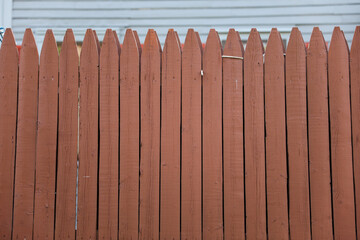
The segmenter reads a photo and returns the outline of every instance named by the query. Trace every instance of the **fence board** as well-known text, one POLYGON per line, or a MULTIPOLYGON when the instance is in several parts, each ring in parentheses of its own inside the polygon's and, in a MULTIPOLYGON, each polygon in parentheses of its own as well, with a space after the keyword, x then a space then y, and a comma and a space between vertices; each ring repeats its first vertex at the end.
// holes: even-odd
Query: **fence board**
POLYGON ((266 201, 265 178, 265 159, 264 126, 264 99, 263 66, 263 45, 259 34, 256 29, 252 29, 246 47, 244 58, 244 93, 245 149, 245 186, 246 208, 246 237, 252 239, 266 239, 266 201))
POLYGON ((132 30, 128 29, 125 35, 120 58, 120 191, 119 214, 119 239, 138 239, 138 225, 139 183, 139 143, 140 145, 139 118, 139 97, 140 57, 135 37, 132 30))
POLYGON ((223 207, 222 186, 223 182, 222 175, 222 56, 221 42, 217 33, 213 28, 209 33, 204 52, 203 59, 204 78, 203 83, 203 171, 203 235, 204 239, 223 239, 223 207))
POLYGON ((107 239, 116 240, 118 235, 118 184, 119 157, 118 153, 119 139, 119 55, 118 48, 114 34, 111 29, 107 29, 104 38, 100 55, 100 70, 99 113, 99 131, 100 135, 99 142, 99 176, 98 231, 99 239, 107 239))
POLYGON ((57 46, 54 36, 51 30, 47 30, 43 44, 40 57, 39 80, 38 116, 38 123, 36 149, 35 203, 34 208, 34 239, 53 239, 54 233, 55 195, 56 173, 57 128, 58 118, 58 74, 59 60, 57 46))
MULTIPOLYGON (((243 133, 243 59, 223 58, 223 144, 224 188, 224 239, 245 239, 244 193, 244 184, 243 133)), ((238 32, 230 28, 224 48, 223 54, 229 56, 243 57, 243 46, 238 32)))
POLYGON ((307 71, 308 93, 307 97, 308 103, 308 115, 309 161, 311 208, 312 238, 316 239, 332 239, 332 211, 331 186, 329 132, 328 100, 327 63, 327 48, 322 34, 318 28, 314 28, 311 38, 307 54, 307 71))
POLYGON ((93 34, 95 38, 97 49, 99 54, 98 54, 100 58, 100 50, 101 52, 100 42, 97 35, 96 30, 93 30, 93 34))
POLYGON ((97 43, 92 30, 88 29, 86 32, 82 47, 80 58, 80 91, 79 136, 79 153, 78 188, 78 200, 77 223, 77 238, 84 239, 96 239, 97 215, 97 206, 98 162, 98 74, 98 66, 99 60, 97 43))
POLYGON ((334 226, 335 239, 356 239, 355 226, 354 188, 353 181, 352 149, 351 142, 351 123, 349 81, 349 52, 345 38, 339 27, 335 27, 331 41, 328 59, 330 120, 331 151, 332 167, 332 179, 334 226))
POLYGON ((56 190, 56 210, 55 233, 55 239, 59 240, 63 239, 74 240, 75 238, 76 199, 77 159, 78 122, 78 85, 79 81, 78 74, 79 58, 75 40, 72 29, 68 29, 65 34, 60 54, 59 69, 59 111, 58 115, 59 119, 58 130, 58 152, 56 190))
POLYGON ((35 40, 31 29, 26 29, 24 36, 20 55, 19 74, 19 82, 18 119, 16 157, 15 178, 14 201, 13 224, 13 239, 32 239, 33 233, 34 188, 35 180, 36 137, 37 119, 38 73, 39 59, 35 40))
POLYGON ((139 37, 137 31, 134 30, 133 33, 137 43, 139 54, 141 55, 142 48, 141 45, 139 37))
POLYGON ((186 37, 182 55, 182 99, 182 127, 181 131, 182 135, 181 186, 181 238, 199 240, 202 238, 202 181, 201 179, 202 175, 202 137, 201 124, 202 116, 201 112, 202 108, 201 86, 202 82, 201 72, 202 66, 202 53, 197 36, 193 29, 189 29, 186 37))
POLYGON ((156 33, 153 29, 150 29, 146 37, 143 50, 141 57, 141 136, 140 183, 140 210, 139 239, 155 239, 159 238, 159 189, 160 147, 160 76, 161 54, 161 50, 156 33))
POLYGON ((268 239, 289 239, 288 217, 287 168, 286 136, 285 95, 285 71, 284 46, 279 32, 273 28, 270 34, 267 45, 265 56, 265 106, 266 140, 266 164, 267 198, 268 224, 268 239))
POLYGON ((352 124, 352 131, 353 153, 354 179, 355 185, 356 212, 357 232, 357 238, 360 239, 360 26, 356 26, 351 48, 350 57, 350 65, 351 87, 351 102, 352 124))
POLYGON ((167 35, 162 55, 162 96, 161 113, 162 117, 161 122, 161 192, 160 201, 161 205, 160 210, 160 239, 180 239, 180 139, 181 101, 181 56, 180 43, 173 29, 170 29, 167 35))
POLYGON ((113 32, 115 39, 119 55, 120 57, 121 51, 121 45, 117 34, 115 30, 113 32))
POLYGON ((16 133, 17 101, 18 73, 18 66, 19 58, 13 33, 11 29, 6 29, 0 51, 0 133, 0 193, 0 239, 11 239, 12 225, 13 198, 14 176, 15 149, 16 133))
POLYGON ((286 87, 287 133, 288 155, 289 183, 289 213, 290 235, 290 239, 311 239, 310 224, 309 188, 308 167, 307 115, 306 104, 306 52, 304 43, 300 32, 297 28, 293 28, 291 33, 286 55, 286 87))

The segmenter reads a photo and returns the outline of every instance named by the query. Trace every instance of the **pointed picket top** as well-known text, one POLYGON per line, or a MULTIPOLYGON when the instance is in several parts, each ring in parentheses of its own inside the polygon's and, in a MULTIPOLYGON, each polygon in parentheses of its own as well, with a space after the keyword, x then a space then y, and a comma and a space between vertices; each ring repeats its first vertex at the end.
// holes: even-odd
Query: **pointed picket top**
POLYGON ((115 49, 119 50, 116 38, 117 38, 116 36, 111 29, 107 29, 105 33, 101 48, 101 50, 104 50, 105 52, 106 53, 102 53, 103 51, 100 52, 100 58, 110 57, 109 56, 109 55, 112 56, 113 52, 115 49), (110 55, 109 53, 110 50, 110 55))
POLYGON ((179 40, 177 34, 174 30, 175 29, 169 29, 167 35, 164 46, 163 52, 163 56, 167 54, 165 53, 168 51, 170 51, 177 55, 180 55, 181 49, 179 42, 179 40))
POLYGON ((200 51, 200 55, 202 53, 199 42, 199 40, 194 30, 194 29, 189 28, 185 40, 183 49, 183 53, 189 52, 190 53, 193 51, 200 51))
POLYGON ((180 47, 180 52, 182 49, 182 47, 180 39, 178 34, 176 30, 175 33, 179 47, 180 47))
POLYGON ((63 61, 65 65, 68 58, 75 59, 79 59, 79 57, 76 43, 74 35, 72 29, 67 29, 65 34, 63 40, 60 53, 60 66, 63 61))
POLYGON ((96 42, 96 44, 99 54, 100 54, 101 47, 100 46, 100 42, 98 38, 97 34, 95 30, 93 30, 93 34, 95 38, 96 42))
POLYGON ((226 42, 224 48, 223 54, 227 56, 230 56, 243 57, 244 51, 243 45, 241 41, 239 33, 232 28, 230 28, 228 33, 226 42))
POLYGON ((283 42, 281 37, 280 34, 276 28, 272 28, 268 41, 265 55, 265 59, 266 59, 266 55, 271 53, 272 54, 281 54, 283 55, 285 50, 284 49, 283 42))
MULTIPOLYGON (((122 48, 122 54, 120 55, 120 59, 123 59, 125 62, 129 55, 137 55, 139 58, 139 46, 136 39, 134 32, 132 29, 127 29, 125 34, 123 43, 122 48)), ((121 63, 121 60, 120 61, 121 63)))
POLYGON ((308 55, 312 55, 311 54, 316 52, 317 53, 323 52, 326 53, 327 51, 327 49, 325 41, 322 33, 319 28, 320 27, 314 27, 312 32, 308 49, 308 55))
POLYGON ((143 56, 145 54, 160 53, 161 51, 161 47, 159 43, 158 37, 154 29, 149 29, 145 39, 142 51, 143 56))
POLYGON ((120 56, 121 52, 121 45, 117 34, 115 30, 113 32, 115 39, 117 47, 119 54, 120 56))
POLYGON ((340 56, 339 54, 344 57, 347 58, 349 51, 346 40, 343 33, 340 29, 340 27, 335 27, 334 29, 330 43, 329 52, 329 58, 339 58, 340 56))
POLYGON ((46 58, 53 59, 55 55, 57 58, 58 56, 57 44, 55 38, 51 29, 48 29, 46 32, 44 39, 44 40, 41 51, 40 58, 42 61, 46 61, 48 59, 46 58))
POLYGON ((259 33, 256 28, 252 28, 249 36, 248 39, 244 55, 244 57, 249 54, 259 53, 263 54, 264 53, 264 49, 262 41, 259 33))
POLYGON ((214 54, 219 55, 221 58, 222 51, 221 42, 218 33, 214 30, 216 29, 211 29, 208 35, 204 52, 204 56, 205 56, 211 53, 214 54))
POLYGON ((135 37, 138 48, 139 53, 141 56, 142 48, 141 43, 137 32, 135 29, 133 32, 134 37, 135 37))
POLYGON ((360 53, 360 26, 357 26, 355 30, 352 42, 351 48, 350 55, 354 57, 358 56, 360 53))
POLYGON ((39 62, 38 50, 36 44, 36 42, 32 31, 29 27, 27 30, 26 28, 24 35, 21 49, 20 54, 20 63, 26 59, 27 57, 32 58, 33 61, 39 62))
POLYGON ((99 50, 98 52, 98 47, 97 43, 93 30, 89 29, 86 32, 83 42, 82 49, 80 55, 80 62, 83 61, 89 61, 94 56, 98 56, 99 50))
POLYGON ((12 31, 11 28, 7 28, 5 32, 4 36, 0 50, 0 59, 2 55, 6 59, 11 56, 7 56, 8 54, 11 55, 15 56, 18 60, 19 56, 18 51, 16 45, 15 39, 12 31))
POLYGON ((294 51, 294 49, 297 49, 297 51, 301 51, 300 50, 304 52, 304 54, 306 53, 305 42, 304 44, 303 38, 301 33, 297 27, 293 27, 291 32, 287 49, 287 52, 292 51, 294 51))

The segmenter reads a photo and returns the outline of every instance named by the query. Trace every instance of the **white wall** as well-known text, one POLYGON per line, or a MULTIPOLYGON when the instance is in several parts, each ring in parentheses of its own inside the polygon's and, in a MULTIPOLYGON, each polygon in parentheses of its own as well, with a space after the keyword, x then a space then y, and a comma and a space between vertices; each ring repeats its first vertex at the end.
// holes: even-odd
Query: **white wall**
POLYGON ((2 27, 6 28, 11 27, 12 19, 12 0, 0 0, 0 27, 2 27))

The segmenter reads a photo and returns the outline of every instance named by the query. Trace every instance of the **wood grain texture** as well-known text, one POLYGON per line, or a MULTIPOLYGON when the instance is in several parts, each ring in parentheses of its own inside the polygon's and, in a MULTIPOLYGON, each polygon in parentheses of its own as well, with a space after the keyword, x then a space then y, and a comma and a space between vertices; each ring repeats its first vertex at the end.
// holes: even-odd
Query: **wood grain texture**
POLYGON ((57 45, 53 34, 51 30, 47 30, 42 47, 40 57, 39 80, 38 118, 38 123, 36 149, 36 168, 34 218, 34 239, 53 239, 54 235, 55 194, 56 174, 57 129, 58 117, 58 82, 59 60, 57 45))
POLYGON ((191 240, 190 239, 198 240, 202 239, 202 178, 202 143, 201 120, 202 100, 201 91, 202 79, 201 75, 202 65, 202 53, 197 36, 193 29, 189 29, 186 37, 182 54, 182 99, 182 127, 181 131, 182 137, 181 187, 181 239, 191 240))
POLYGON ((150 240, 159 238, 159 212, 160 162, 160 85, 161 49, 156 32, 152 29, 150 29, 145 40, 144 47, 141 56, 141 138, 140 181, 140 208, 139 239, 150 240))
POLYGON ((120 57, 121 51, 121 45, 117 34, 115 30, 113 32, 115 39, 119 55, 120 57))
POLYGON ((87 29, 82 47, 80 58, 80 91, 79 136, 79 159, 78 182, 78 197, 77 220, 77 239, 96 239, 97 215, 97 206, 98 162, 98 86, 99 82, 98 75, 98 70, 99 60, 97 44, 92 29, 87 29))
POLYGON ((20 54, 19 77, 18 115, 17 138, 16 156, 14 200, 13 225, 13 239, 32 239, 33 233, 34 190, 35 180, 36 137, 37 122, 38 78, 38 72, 39 60, 38 53, 34 37, 31 29, 26 29, 24 36, 20 54))
MULTIPOLYGON (((243 59, 223 58, 223 142, 224 150, 223 148, 224 184, 224 239, 245 239, 245 235, 244 192, 244 149, 243 119, 243 59)), ((231 56, 243 57, 244 51, 240 36, 234 29, 230 29, 227 38, 223 53, 224 55, 231 56)))
POLYGON ((139 116, 140 98, 139 94, 140 60, 139 53, 135 37, 132 30, 128 29, 126 32, 122 48, 122 52, 120 56, 120 175, 119 220, 119 239, 123 240, 132 239, 138 239, 138 226, 139 182, 139 150, 140 136, 139 128, 140 120, 139 116))
POLYGON ((107 29, 104 38, 100 55, 100 70, 99 111, 99 143, 99 184, 98 223, 98 239, 116 240, 118 236, 118 202, 119 158, 119 50, 114 35, 111 29, 107 29))
POLYGON ((11 239, 12 225, 13 197, 15 152, 17 110, 17 99, 18 77, 18 66, 19 58, 14 37, 12 30, 8 28, 5 32, 0 51, 0 133, 0 193, 0 239, 3 240, 11 239))
POLYGON ((357 238, 360 239, 360 26, 357 26, 354 35, 351 47, 350 58, 351 94, 352 128, 353 155, 354 176, 355 188, 356 210, 357 234, 357 238))
POLYGON ((167 35, 162 55, 162 96, 161 113, 162 117, 161 122, 161 191, 160 200, 161 204, 160 209, 160 239, 171 239, 173 240, 180 239, 180 132, 181 110, 181 56, 180 43, 174 30, 170 29, 167 35))
POLYGON ((265 162, 264 107, 263 57, 263 45, 259 34, 256 29, 252 29, 246 47, 244 58, 244 92, 245 148, 245 186, 246 208, 246 237, 252 239, 266 239, 266 201, 265 178, 265 162))
POLYGON ((220 39, 216 31, 211 29, 207 39, 203 57, 204 70, 203 87, 203 175, 203 235, 204 239, 223 239, 223 205, 222 186, 223 182, 222 177, 222 52, 220 39))
POLYGON ((308 165, 307 115, 306 102, 306 52, 304 43, 300 32, 297 28, 293 28, 291 33, 286 55, 286 93, 287 127, 288 158, 289 180, 289 212, 290 234, 290 239, 311 239, 310 220, 309 188, 308 165))
POLYGON ((335 27, 333 33, 329 50, 328 60, 329 94, 330 118, 331 155, 332 169, 333 212, 334 216, 334 229, 335 239, 356 239, 355 215, 354 196, 353 170, 351 136, 351 118, 349 82, 349 52, 346 40, 343 33, 339 27, 335 27))
POLYGON ((78 72, 79 62, 79 58, 73 31, 69 28, 65 34, 60 53, 59 70, 59 111, 58 115, 59 119, 58 128, 58 153, 57 170, 56 209, 55 234, 55 240, 67 239, 71 240, 75 239, 76 198, 77 164, 77 151, 78 129, 78 90, 79 76, 78 72))
POLYGON ((280 34, 275 27, 271 31, 266 48, 265 59, 265 117, 266 139, 266 170, 267 194, 268 237, 270 240, 283 239, 289 239, 288 210, 288 202, 287 181, 288 177, 287 170, 286 133, 285 86, 285 69, 284 46, 280 34))
POLYGON ((307 73, 308 93, 307 97, 308 103, 308 117, 309 151, 310 194, 311 198, 311 211, 312 237, 315 239, 333 239, 332 222, 332 212, 331 183, 329 133, 328 89, 327 72, 327 49, 324 39, 320 30, 316 27, 313 31, 310 41, 310 45, 307 54, 307 73))
POLYGON ((137 43, 139 54, 141 55, 142 48, 138 34, 136 30, 134 30, 133 33, 137 43))

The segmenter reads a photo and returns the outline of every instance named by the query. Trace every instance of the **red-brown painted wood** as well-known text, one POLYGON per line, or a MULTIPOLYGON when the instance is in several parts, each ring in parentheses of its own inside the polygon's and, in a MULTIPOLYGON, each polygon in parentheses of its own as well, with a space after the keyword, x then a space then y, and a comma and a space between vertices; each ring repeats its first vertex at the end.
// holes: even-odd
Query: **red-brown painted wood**
POLYGON ((142 47, 141 46, 140 39, 139 38, 136 30, 134 30, 133 33, 137 43, 139 53, 141 56, 142 47))
POLYGON ((291 33, 286 55, 286 87, 287 133, 288 152, 289 186, 289 213, 290 235, 290 239, 311 239, 310 224, 309 187, 308 166, 307 116, 306 103, 306 52, 304 43, 300 32, 297 28, 293 28, 291 33))
POLYGON ((138 239, 138 217, 139 185, 139 136, 139 106, 139 78, 140 60, 138 48, 135 37, 131 29, 127 29, 124 40, 120 57, 120 174, 119 219, 119 239, 123 240, 130 239, 138 239))
POLYGON ((250 239, 266 239, 266 201, 265 178, 265 163, 264 118, 264 103, 263 60, 263 45, 259 34, 256 29, 252 29, 246 47, 244 58, 244 93, 245 147, 245 186, 246 208, 246 236, 250 239))
POLYGON ((268 237, 270 240, 285 239, 289 239, 288 211, 287 172, 286 134, 285 97, 285 67, 284 48, 280 33, 273 27, 268 40, 265 56, 265 115, 266 137, 266 164, 267 198, 268 226, 268 237))
POLYGON ((115 30, 113 32, 115 39, 117 47, 119 53, 119 57, 121 53, 121 47, 119 39, 117 34, 115 30))
POLYGON ((14 199, 13 222, 13 239, 32 239, 33 233, 34 190, 35 180, 36 137, 37 121, 38 75, 39 57, 34 37, 31 29, 26 29, 23 39, 20 56, 19 75, 18 118, 16 156, 15 179, 14 199))
POLYGON ((42 47, 40 58, 39 79, 38 117, 38 123, 36 149, 36 169, 34 219, 34 239, 53 239, 54 235, 55 194, 55 190, 57 137, 58 109, 58 82, 59 60, 57 45, 53 34, 51 30, 47 30, 42 47))
POLYGON ((18 52, 12 30, 10 28, 6 29, 0 51, 0 133, 0 193, 0 239, 2 240, 11 239, 12 225, 13 196, 14 178, 15 145, 16 137, 17 96, 18 78, 18 65, 19 59, 18 52))
POLYGON ((352 130, 353 152, 354 179, 355 185, 356 212, 357 232, 357 238, 360 239, 360 26, 356 26, 351 48, 350 57, 350 65, 351 87, 351 100, 352 122, 352 130))
POLYGON ((59 68, 59 109, 58 116, 59 120, 58 127, 58 149, 56 189, 56 209, 55 232, 55 239, 60 240, 64 239, 75 240, 76 195, 77 163, 78 118, 78 87, 79 79, 78 75, 79 59, 75 40, 72 29, 68 29, 65 34, 60 53, 59 68))
POLYGON ((222 177, 222 52, 220 39, 216 31, 211 29, 207 39, 203 57, 204 70, 203 87, 203 172, 203 239, 223 239, 223 207, 222 186, 223 182, 222 177))
POLYGON ((355 216, 353 170, 351 136, 351 119, 349 81, 349 52, 346 40, 343 33, 339 27, 335 27, 333 33, 328 58, 329 97, 330 115, 331 156, 332 168, 332 178, 334 230, 335 239, 346 239, 351 240, 356 238, 355 216))
POLYGON ((180 132, 181 110, 181 55, 180 44, 177 36, 173 29, 169 29, 166 39, 162 55, 162 96, 161 113, 162 117, 161 124, 161 186, 160 197, 161 201, 160 212, 160 239, 180 239, 180 132))
POLYGON ((308 123, 309 145, 309 160, 311 211, 312 237, 315 239, 333 239, 332 228, 332 211, 331 188, 330 156, 329 135, 328 89, 327 72, 327 50, 324 39, 320 30, 317 27, 313 29, 307 54, 307 74, 308 92, 307 96, 308 104, 308 123))
POLYGON ((201 92, 202 76, 201 78, 202 62, 202 52, 200 48, 199 41, 193 29, 188 29, 182 54, 182 100, 182 127, 181 131, 182 137, 182 157, 181 161, 182 166, 181 177, 181 239, 191 239, 198 240, 202 239, 202 193, 202 169, 202 158, 201 113, 202 105, 201 92))
POLYGON ((107 29, 102 44, 102 48, 100 54, 100 69, 99 112, 99 143, 99 178, 98 229, 98 239, 116 240, 118 236, 118 195, 119 177, 118 173, 119 167, 119 83, 119 55, 118 48, 114 34, 111 29, 107 29))
POLYGON ((99 58, 100 57, 100 53, 101 47, 100 46, 100 42, 97 35, 96 30, 93 30, 93 34, 95 38, 96 42, 97 49, 99 54, 99 58))
POLYGON ((85 35, 80 56, 80 92, 79 125, 79 159, 78 182, 78 197, 77 220, 77 238, 82 239, 96 239, 97 215, 97 186, 98 182, 97 178, 98 172, 98 87, 99 81, 98 76, 99 72, 98 70, 99 60, 98 51, 95 38, 92 30, 88 29, 85 35))
POLYGON ((159 174, 160 162, 160 80, 161 50, 159 42, 155 31, 151 28, 147 34, 141 56, 141 140, 140 147, 141 151, 140 168, 140 202, 139 239, 159 239, 159 194, 160 178, 159 174))
MULTIPOLYGON (((224 239, 245 239, 245 235, 244 192, 244 181, 243 136, 243 59, 229 58, 223 58, 223 135, 224 157, 223 161, 224 171, 224 239)), ((238 32, 230 28, 227 38, 223 53, 224 55, 229 56, 243 57, 244 51, 242 43, 238 32)))

